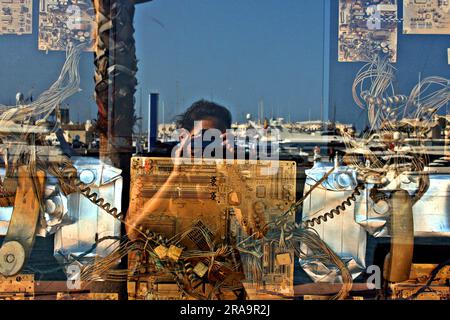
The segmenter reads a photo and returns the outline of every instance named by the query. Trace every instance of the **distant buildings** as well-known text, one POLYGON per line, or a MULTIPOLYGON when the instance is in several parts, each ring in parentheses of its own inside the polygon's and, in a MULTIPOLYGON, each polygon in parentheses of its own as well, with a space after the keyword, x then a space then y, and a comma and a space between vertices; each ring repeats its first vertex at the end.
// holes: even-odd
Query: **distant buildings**
MULTIPOLYGON (((68 108, 60 108, 56 113, 56 120, 60 125, 63 131, 63 135, 66 141, 67 142, 72 145, 73 148, 84 148, 89 149, 98 148, 98 138, 94 126, 90 120, 83 123, 73 123, 70 119, 70 113, 68 108)), ((46 139, 53 144, 60 144, 55 134, 51 134, 46 139)))
POLYGON ((89 120, 82 124, 75 124, 71 123, 62 125, 62 128, 65 134, 67 141, 72 144, 78 142, 79 142, 87 146, 91 145, 95 138, 95 133, 94 128, 89 120))

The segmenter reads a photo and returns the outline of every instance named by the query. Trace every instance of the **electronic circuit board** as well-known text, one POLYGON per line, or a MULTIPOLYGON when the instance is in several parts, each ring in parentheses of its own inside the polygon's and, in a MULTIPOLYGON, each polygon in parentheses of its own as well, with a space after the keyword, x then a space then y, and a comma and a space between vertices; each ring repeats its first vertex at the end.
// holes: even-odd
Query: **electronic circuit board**
POLYGON ((118 293, 88 293, 72 294, 65 292, 58 292, 56 298, 56 300, 90 300, 88 301, 97 300, 103 301, 112 300, 119 300, 118 293))
POLYGON ((448 285, 450 278, 450 266, 444 266, 432 276, 433 271, 438 267, 438 265, 428 264, 413 264, 411 267, 410 279, 403 282, 390 284, 391 294, 391 298, 396 299, 421 300, 448 300, 450 297, 450 288, 448 285))
POLYGON ((403 31, 404 34, 450 34, 450 0, 405 0, 403 4, 404 8, 403 10, 404 14, 403 31))
POLYGON ((39 13, 39 27, 38 46, 39 50, 65 51, 69 43, 75 44, 86 43, 88 44, 86 51, 93 51, 93 40, 95 36, 95 12, 91 1, 85 0, 40 0, 39 13))
POLYGON ((370 1, 352 0, 339 0, 339 25, 338 62, 351 62, 372 61, 375 56, 381 54, 387 55, 392 63, 397 62, 397 0, 374 0, 370 1))
POLYGON ((32 0, 0 0, 0 35, 11 34, 21 35, 24 34, 32 34, 32 0))
POLYGON ((35 284, 34 275, 30 274, 18 274, 11 277, 5 277, 0 274, 0 300, 31 300, 34 298, 35 290, 35 284))
MULTIPOLYGON (((295 201, 296 189, 296 162, 270 161, 261 162, 235 161, 230 164, 220 160, 198 164, 183 164, 178 167, 177 175, 173 176, 174 165, 171 158, 146 158, 136 157, 132 159, 131 180, 133 186, 131 191, 129 216, 133 217, 145 211, 147 201, 158 201, 158 212, 147 212, 145 221, 140 225, 144 228, 171 238, 193 227, 197 230, 189 233, 182 246, 191 250, 210 250, 198 230, 210 236, 213 242, 232 246, 254 234, 261 238, 267 225, 289 209, 295 201)), ((263 254, 260 262, 264 272, 262 281, 271 289, 280 293, 292 293, 293 285, 294 258, 293 252, 281 251, 271 243, 262 242, 263 254)), ((143 299, 150 291, 152 297, 174 299, 183 296, 173 284, 169 291, 170 282, 157 280, 168 276, 147 274, 148 267, 144 267, 141 275, 135 275, 129 278, 129 298, 134 299, 143 299), (165 287, 158 293, 160 286, 165 287)), ((142 265, 142 256, 132 254, 129 258, 129 269, 133 269, 132 265, 142 265)), ((247 281, 254 281, 252 271, 243 262, 243 270, 247 281)), ((208 269, 206 261, 196 266, 208 269)))
MULTIPOLYGON (((160 231, 166 233, 177 233, 190 227, 195 220, 199 219, 210 228, 212 233, 218 236, 217 240, 226 235, 227 231, 223 223, 217 217, 222 216, 225 210, 232 208, 237 219, 245 232, 249 235, 260 232, 262 227, 268 222, 274 219, 291 205, 295 200, 296 167, 295 162, 269 161, 262 163, 239 161, 228 164, 223 161, 219 161, 212 163, 192 164, 180 165, 179 173, 166 188, 164 193, 159 195, 160 199, 160 212, 151 214, 148 219, 156 219, 158 223, 150 223, 156 228, 161 229, 164 224, 159 219, 169 220, 173 218, 170 229, 160 231)), ((146 201, 152 199, 165 183, 173 169, 172 158, 133 158, 132 176, 132 183, 140 186, 138 205, 135 211, 141 210, 146 201)))

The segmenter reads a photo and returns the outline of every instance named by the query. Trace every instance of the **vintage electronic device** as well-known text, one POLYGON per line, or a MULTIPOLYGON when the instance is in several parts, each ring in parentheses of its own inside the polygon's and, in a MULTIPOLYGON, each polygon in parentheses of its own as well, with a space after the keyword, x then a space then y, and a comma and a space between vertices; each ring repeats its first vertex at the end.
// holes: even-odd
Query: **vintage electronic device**
MULTIPOLYGON (((74 167, 77 171, 77 176, 89 189, 84 188, 84 194, 79 190, 66 195, 62 193, 61 189, 55 177, 48 177, 45 183, 43 195, 43 211, 36 213, 37 224, 25 227, 23 223, 19 224, 22 228, 18 230, 13 228, 9 230, 13 216, 13 203, 8 203, 4 197, 5 206, 0 206, 0 236, 26 231, 34 236, 45 237, 55 233, 54 257, 63 265, 76 261, 83 264, 89 264, 97 257, 104 257, 110 254, 119 244, 114 239, 121 236, 120 221, 116 219, 90 200, 95 194, 111 205, 120 210, 121 206, 122 181, 121 170, 106 164, 96 158, 82 157, 78 158, 73 157, 74 167), (95 250, 91 249, 95 244, 95 250), (88 250, 89 254, 83 254, 88 250), (103 239, 100 243, 98 239, 103 239)), ((6 187, 10 177, 6 176, 5 169, 0 168, 0 186, 6 187)), ((27 208, 24 212, 30 212, 27 208)), ((33 197, 29 196, 30 202, 33 197)), ((26 264, 22 263, 22 267, 26 264)))

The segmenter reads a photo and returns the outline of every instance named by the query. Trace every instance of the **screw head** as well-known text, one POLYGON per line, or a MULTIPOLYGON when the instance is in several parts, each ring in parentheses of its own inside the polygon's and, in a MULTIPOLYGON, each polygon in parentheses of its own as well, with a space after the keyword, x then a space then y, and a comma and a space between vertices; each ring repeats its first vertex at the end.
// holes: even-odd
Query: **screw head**
POLYGON ((10 253, 5 256, 5 261, 8 263, 13 263, 15 260, 15 256, 12 254, 10 253))

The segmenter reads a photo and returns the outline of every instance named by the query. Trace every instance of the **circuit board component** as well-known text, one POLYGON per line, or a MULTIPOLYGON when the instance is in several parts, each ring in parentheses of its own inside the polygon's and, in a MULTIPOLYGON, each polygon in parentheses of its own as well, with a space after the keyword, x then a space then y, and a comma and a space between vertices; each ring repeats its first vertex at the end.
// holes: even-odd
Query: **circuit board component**
MULTIPOLYGON (((142 229, 162 235, 169 239, 183 239, 178 242, 180 247, 166 245, 163 239, 154 251, 155 255, 166 264, 180 263, 193 280, 208 283, 224 283, 228 287, 238 288, 240 283, 245 283, 246 290, 269 290, 282 295, 292 295, 293 291, 294 252, 263 240, 268 226, 293 205, 296 199, 296 163, 285 161, 246 161, 236 160, 230 163, 221 160, 179 165, 175 175, 172 158, 154 158, 136 157, 132 159, 131 178, 133 187, 131 192, 129 216, 133 217, 145 212, 145 217, 140 225, 142 229), (236 245, 250 237, 261 239, 261 257, 256 261, 238 252, 236 245), (189 252, 211 252, 212 245, 219 246, 219 252, 224 250, 230 253, 223 257, 219 255, 212 261, 206 258, 190 258, 189 252), (158 201, 157 211, 148 211, 146 203, 158 201), (254 263, 261 266, 260 277, 254 274, 254 263)), ((171 274, 158 267, 158 263, 152 264, 148 255, 135 252, 129 255, 129 270, 133 270, 128 279, 130 299, 174 299, 187 298, 174 281, 171 274)), ((221 299, 232 299, 232 291, 223 290, 221 299)), ((213 287, 203 286, 206 295, 213 287)))
POLYGON ((405 0, 403 4, 404 6, 403 10, 404 14, 403 33, 406 34, 450 34, 450 0, 405 0))
POLYGON ((33 8, 32 0, 0 0, 0 35, 13 34, 17 35, 32 34, 32 6, 33 8))

